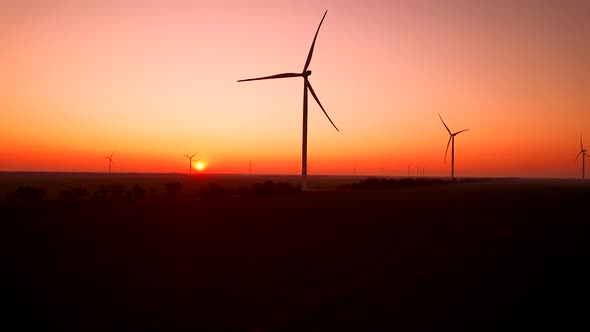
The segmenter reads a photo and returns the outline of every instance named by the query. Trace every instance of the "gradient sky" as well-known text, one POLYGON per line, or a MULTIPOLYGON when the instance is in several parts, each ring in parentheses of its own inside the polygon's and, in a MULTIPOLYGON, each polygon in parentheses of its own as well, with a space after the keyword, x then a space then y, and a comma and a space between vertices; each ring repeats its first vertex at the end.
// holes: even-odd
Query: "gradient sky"
POLYGON ((590 0, 404 1, 315 1, 23 1, 1 0, 0 9, 0 171, 107 171, 107 160, 98 158, 114 152, 115 172, 187 172, 188 160, 180 154, 200 153, 210 173, 247 173, 250 159, 255 173, 296 174, 301 173, 302 78, 236 83, 240 79, 302 70, 314 34, 325 10, 329 10, 316 42, 309 81, 341 133, 336 132, 312 98, 309 103, 308 174, 352 174, 355 166, 358 174, 406 175, 409 163, 432 176, 450 176, 450 162, 443 160, 448 134, 436 114, 440 112, 452 131, 471 128, 456 137, 456 176, 580 177, 582 160, 575 160, 580 148, 580 133, 585 132, 585 146, 590 147, 590 0))

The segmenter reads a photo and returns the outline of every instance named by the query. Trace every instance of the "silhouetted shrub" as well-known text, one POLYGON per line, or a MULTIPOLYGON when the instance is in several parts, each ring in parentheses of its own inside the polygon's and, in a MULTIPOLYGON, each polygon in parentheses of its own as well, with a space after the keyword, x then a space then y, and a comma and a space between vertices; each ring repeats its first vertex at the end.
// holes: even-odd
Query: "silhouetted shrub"
POLYGON ((112 184, 107 187, 109 192, 111 193, 114 198, 119 198, 125 191, 125 186, 120 184, 112 184))
POLYGON ((224 197, 226 193, 225 192, 225 188, 222 186, 218 184, 212 183, 210 183, 207 188, 202 189, 200 193, 201 196, 208 197, 224 197))
POLYGON ((74 187, 72 190, 73 198, 77 200, 83 199, 84 198, 88 196, 88 191, 86 188, 78 186, 79 187, 74 187))
POLYGON ((102 184, 100 185, 99 185, 97 189, 94 193, 94 198, 98 200, 103 200, 107 198, 109 194, 109 188, 106 186, 102 184))
POLYGON ((124 185, 115 183, 115 184, 104 185, 104 184, 99 185, 97 189, 93 194, 95 199, 100 200, 104 200, 110 197, 114 199, 118 199, 124 194, 126 190, 124 185))
POLYGON ((300 191, 300 189, 288 183, 283 182, 275 183, 272 180, 268 180, 261 184, 259 183, 252 184, 249 188, 241 187, 238 192, 241 195, 251 194, 252 195, 263 195, 286 194, 295 193, 300 191))
POLYGON ((420 185, 430 185, 435 184, 448 183, 449 180, 427 178, 421 179, 411 178, 395 179, 379 178, 375 178, 371 177, 363 180, 358 183, 344 185, 340 187, 343 189, 360 190, 376 189, 395 188, 408 187, 420 185))
POLYGON ((71 190, 66 190, 68 189, 61 190, 58 194, 58 196, 65 200, 80 200, 88 196, 88 191, 86 188, 78 186, 79 187, 75 187, 71 190))
POLYGON ((260 183, 256 183, 252 185, 249 190, 249 194, 261 194, 262 192, 262 185, 260 183))
POLYGON ((130 193, 132 198, 137 199, 142 199, 146 196, 145 195, 146 190, 142 187, 136 184, 132 187, 132 190, 128 193, 130 193))
POLYGON ((275 192, 281 194, 286 194, 293 193, 298 191, 298 188, 288 183, 277 183, 277 184, 275 187, 275 192))
POLYGON ((43 200, 47 192, 45 188, 23 187, 18 187, 12 195, 14 199, 22 200, 26 203, 33 202, 39 202, 43 200))
POLYGON ((169 198, 176 198, 177 194, 181 191, 183 187, 182 183, 178 182, 171 182, 165 184, 166 191, 169 198))
POLYGON ((275 189, 275 185, 274 184, 271 180, 268 180, 264 182, 261 187, 261 193, 264 194, 270 194, 274 193, 275 189))

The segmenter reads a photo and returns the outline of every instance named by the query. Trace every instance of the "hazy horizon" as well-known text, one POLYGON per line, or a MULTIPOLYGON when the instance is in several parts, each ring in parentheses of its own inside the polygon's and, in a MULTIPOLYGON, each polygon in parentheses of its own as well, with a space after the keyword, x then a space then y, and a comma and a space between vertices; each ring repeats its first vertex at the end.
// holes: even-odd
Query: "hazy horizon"
POLYGON ((590 38, 590 1, 473 1, 454 0, 393 1, 226 1, 216 2, 154 1, 140 6, 136 1, 85 3, 8 0, 0 4, 0 34, 5 43, 0 58, 0 142, 0 171, 108 172, 104 157, 115 151, 113 172, 148 173, 188 173, 185 154, 199 153, 207 173, 227 174, 248 173, 248 160, 256 165, 253 173, 301 175, 301 78, 238 83, 237 79, 301 71, 320 19, 328 11, 315 45, 310 80, 322 104, 340 131, 336 132, 312 98, 309 103, 308 174, 351 175, 355 172, 370 175, 406 176, 408 165, 425 169, 425 176, 450 177, 450 160, 443 162, 448 136, 436 113, 440 113, 452 132, 470 128, 455 139, 455 177, 481 177, 580 178, 582 165, 578 155, 581 132, 590 147, 590 38))

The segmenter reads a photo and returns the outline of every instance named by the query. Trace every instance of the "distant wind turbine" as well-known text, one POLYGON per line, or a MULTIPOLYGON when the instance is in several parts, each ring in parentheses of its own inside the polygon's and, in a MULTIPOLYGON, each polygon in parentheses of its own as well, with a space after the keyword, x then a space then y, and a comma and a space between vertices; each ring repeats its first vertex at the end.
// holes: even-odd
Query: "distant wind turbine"
MULTIPOLYGON (((181 154, 184 156, 188 158, 189 160, 189 176, 192 175, 192 167, 193 163, 192 159, 198 152, 190 156, 185 154, 181 154)), ((201 159, 199 158, 194 162, 196 162, 201 159)))
POLYGON ((440 119, 448 132, 450 136, 447 145, 445 153, 445 163, 449 145, 452 141, 452 150, 451 171, 451 176, 453 180, 454 178, 454 142, 455 136, 462 132, 469 130, 470 129, 466 129, 453 133, 451 132, 449 128, 445 123, 440 114, 438 114, 440 119))
POLYGON ((308 77, 312 72, 308 68, 310 64, 315 44, 320 28, 327 13, 327 10, 324 14, 316 32, 302 72, 300 73, 285 73, 262 77, 256 78, 238 80, 238 82, 272 79, 299 77, 303 77, 304 81, 303 105, 303 123, 302 146, 302 191, 307 191, 307 130, 308 108, 308 89, 330 122, 339 133, 339 130, 330 118, 320 102, 309 81, 308 77))
POLYGON ((115 152, 116 151, 113 151, 110 156, 102 157, 108 159, 109 174, 111 174, 111 165, 115 165, 113 161, 113 158, 112 158, 115 152))
POLYGON ((579 153, 576 158, 576 159, 582 155, 582 181, 584 184, 585 178, 585 159, 588 155, 586 152, 586 151, 583 146, 582 138, 582 134, 580 138, 581 149, 579 153))
POLYGON ((251 176, 252 172, 252 166, 256 164, 253 164, 250 159, 249 162, 249 173, 251 176))

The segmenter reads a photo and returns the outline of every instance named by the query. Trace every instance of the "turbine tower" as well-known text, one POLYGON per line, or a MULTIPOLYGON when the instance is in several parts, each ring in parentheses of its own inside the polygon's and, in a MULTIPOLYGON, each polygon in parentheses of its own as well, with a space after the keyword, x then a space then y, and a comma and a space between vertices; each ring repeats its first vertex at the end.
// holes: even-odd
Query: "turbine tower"
POLYGON ((302 72, 300 73, 285 73, 262 77, 256 78, 238 80, 238 82, 272 79, 299 77, 303 77, 303 119, 302 142, 302 184, 301 188, 303 192, 307 190, 307 133, 308 111, 308 89, 311 94, 335 129, 339 132, 339 130, 330 118, 319 100, 310 83, 308 78, 312 72, 308 68, 310 64, 315 44, 320 28, 327 13, 327 10, 324 14, 316 32, 302 72))
MULTIPOLYGON (((189 176, 192 175, 192 159, 198 152, 190 156, 185 154, 181 154, 183 155, 189 159, 189 176)), ((196 160, 197 162, 200 158, 196 160)))
POLYGON ((583 146, 582 140, 582 136, 581 134, 580 141, 580 147, 581 149, 579 153, 576 158, 577 159, 581 155, 582 157, 582 183, 584 183, 585 179, 585 159, 588 155, 586 152, 586 151, 583 146))
POLYGON ((249 161, 249 173, 251 176, 252 172, 252 166, 254 165, 251 161, 250 159, 249 161))
POLYGON ((454 133, 453 134, 445 123, 440 114, 438 114, 440 119, 448 132, 450 136, 449 137, 449 141, 448 141, 445 153, 445 163, 446 161, 447 153, 448 151, 449 145, 452 141, 451 149, 452 151, 451 170, 451 176, 454 181, 454 142, 455 136, 462 132, 469 130, 470 129, 465 129, 454 133))
POLYGON ((109 174, 111 174, 111 165, 114 165, 113 159, 112 158, 115 152, 116 151, 113 151, 110 156, 102 157, 108 159, 109 174))

